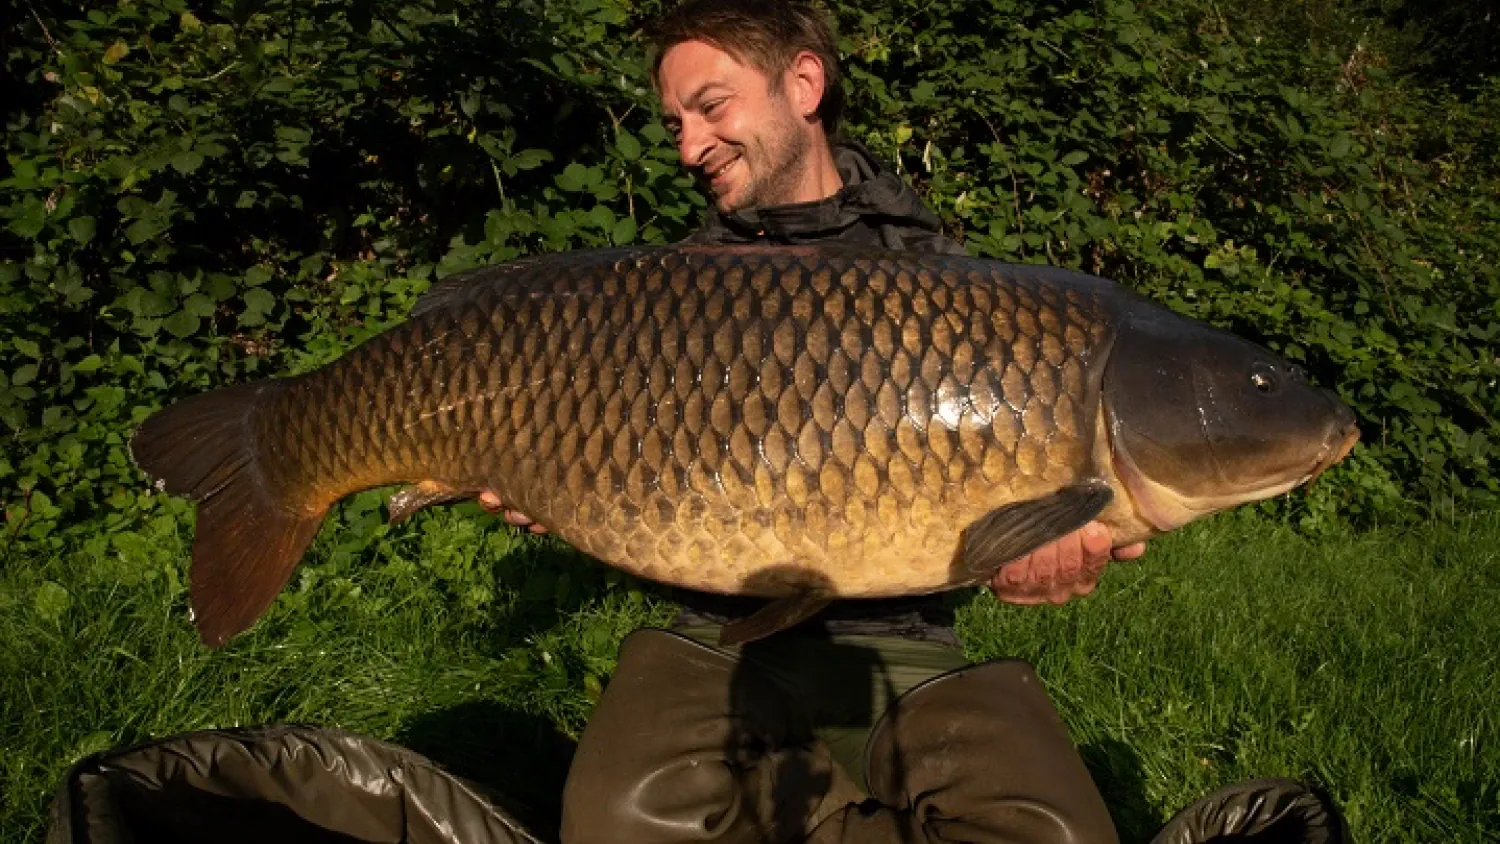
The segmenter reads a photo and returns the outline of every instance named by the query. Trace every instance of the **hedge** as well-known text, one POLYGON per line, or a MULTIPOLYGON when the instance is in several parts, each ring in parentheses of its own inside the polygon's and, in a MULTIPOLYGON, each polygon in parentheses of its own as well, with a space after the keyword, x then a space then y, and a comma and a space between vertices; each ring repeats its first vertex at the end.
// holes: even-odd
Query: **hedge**
MULTIPOLYGON (((0 243, 0 493, 8 542, 46 550, 75 529, 115 531, 162 506, 124 446, 132 427, 163 403, 213 386, 313 368, 402 318, 429 282, 460 269, 538 252, 681 239, 699 222, 704 205, 658 121, 640 28, 662 5, 611 0, 124 1, 29 4, 12 21, 2 57, 8 86, 0 243)), ((1268 508, 1313 527, 1405 518, 1433 507, 1493 506, 1499 498, 1500 348, 1500 79, 1424 80, 1373 47, 1320 41, 1206 0, 1155 3, 885 0, 835 8, 852 96, 846 133, 894 163, 976 255, 1081 268, 1128 284, 1176 309, 1263 342, 1305 366, 1357 408, 1365 438, 1351 458, 1311 491, 1268 508)))

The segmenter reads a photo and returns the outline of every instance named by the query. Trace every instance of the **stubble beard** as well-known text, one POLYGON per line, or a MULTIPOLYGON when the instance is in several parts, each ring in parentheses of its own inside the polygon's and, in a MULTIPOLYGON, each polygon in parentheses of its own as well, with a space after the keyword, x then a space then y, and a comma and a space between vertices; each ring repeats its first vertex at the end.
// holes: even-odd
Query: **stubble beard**
POLYGON ((740 196, 727 208, 722 202, 719 209, 727 213, 793 203, 805 181, 811 143, 787 108, 765 131, 750 139, 742 148, 743 163, 750 171, 751 177, 740 196))

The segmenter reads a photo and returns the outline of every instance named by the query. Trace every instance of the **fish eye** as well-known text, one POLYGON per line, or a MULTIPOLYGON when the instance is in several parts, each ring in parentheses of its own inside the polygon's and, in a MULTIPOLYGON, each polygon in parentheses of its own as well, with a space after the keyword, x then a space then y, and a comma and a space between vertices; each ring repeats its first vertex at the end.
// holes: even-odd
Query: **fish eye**
POLYGON ((1250 382, 1258 392, 1267 395, 1273 394, 1278 391, 1280 384, 1274 368, 1264 363, 1257 363, 1252 368, 1250 376, 1250 382))

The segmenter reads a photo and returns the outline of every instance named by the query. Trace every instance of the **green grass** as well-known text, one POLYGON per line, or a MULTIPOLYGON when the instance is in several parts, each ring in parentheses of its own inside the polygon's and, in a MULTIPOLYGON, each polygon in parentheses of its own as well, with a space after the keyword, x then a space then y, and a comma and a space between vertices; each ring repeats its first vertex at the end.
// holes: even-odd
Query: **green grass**
POLYGON ((1017 655, 1034 661, 1089 762, 1122 829, 1144 831, 1164 815, 1224 784, 1255 776, 1288 776, 1322 783, 1345 810, 1357 841, 1462 842, 1500 839, 1500 516, 1492 514, 1411 533, 1383 532, 1316 543, 1251 519, 1223 519, 1156 543, 1142 564, 1116 566, 1092 599, 1038 614, 988 601, 973 604, 962 625, 974 656, 1017 655))
MULTIPOLYGON (((395 529, 378 528, 377 496, 363 496, 328 525, 307 564, 261 625, 216 653, 199 647, 186 618, 182 579, 190 536, 174 514, 72 534, 65 551, 44 559, 11 550, 0 567, 0 841, 39 841, 51 792, 70 762, 94 750, 205 727, 289 721, 333 725, 405 744, 468 776, 490 782, 551 815, 577 732, 609 671, 619 639, 637 624, 665 622, 672 608, 553 541, 522 539, 466 506, 435 512, 395 529)), ((1021 656, 1036 663, 1129 841, 1145 840, 1172 812, 1220 785, 1257 775, 1311 778, 1328 788, 1349 816, 1357 841, 1494 842, 1500 817, 1500 514, 1429 525, 1415 534, 1389 531, 1315 542, 1249 517, 1224 517, 1156 542, 1144 562, 1114 566, 1095 595, 1066 607, 1017 608, 978 595, 961 613, 961 629, 974 657, 1021 656)))

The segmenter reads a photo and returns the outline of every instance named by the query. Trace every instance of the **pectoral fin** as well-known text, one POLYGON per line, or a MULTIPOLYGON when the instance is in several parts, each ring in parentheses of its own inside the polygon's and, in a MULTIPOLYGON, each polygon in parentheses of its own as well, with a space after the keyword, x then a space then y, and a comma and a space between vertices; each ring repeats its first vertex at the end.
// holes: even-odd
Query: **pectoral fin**
POLYGON ((401 522, 425 507, 472 497, 472 493, 465 492, 436 481, 427 480, 404 488, 391 496, 388 502, 388 523, 393 524, 401 522))
POLYGON ((1084 526, 1102 511, 1114 497, 1111 489, 1101 481, 1068 486, 1044 498, 1014 503, 996 509, 977 520, 964 533, 963 558, 965 571, 986 580, 1002 566, 1050 542, 1084 526))
POLYGON ((833 599, 821 592, 809 591, 804 593, 774 600, 749 616, 727 624, 721 630, 719 644, 723 646, 735 646, 760 639, 791 627, 809 618, 829 605, 833 599))

